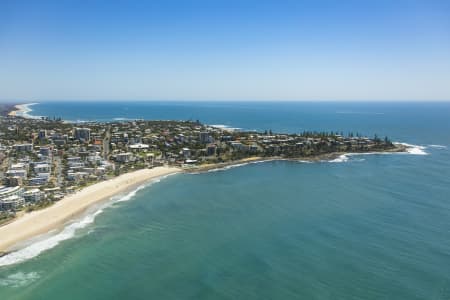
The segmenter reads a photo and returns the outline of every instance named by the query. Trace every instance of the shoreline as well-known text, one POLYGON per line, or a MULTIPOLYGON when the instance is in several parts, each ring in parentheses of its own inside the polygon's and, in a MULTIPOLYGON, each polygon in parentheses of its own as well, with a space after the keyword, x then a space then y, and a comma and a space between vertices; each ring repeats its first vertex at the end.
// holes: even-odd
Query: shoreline
POLYGON ((128 191, 151 180, 165 176, 182 172, 182 169, 174 167, 158 167, 151 169, 144 169, 124 174, 112 179, 94 184, 83 189, 73 194, 67 196, 47 208, 25 214, 15 220, 0 227, 0 256, 19 250, 25 242, 39 236, 44 235, 53 230, 62 228, 69 221, 81 215, 92 206, 107 200, 114 196, 128 191))
POLYGON ((414 145, 395 143, 396 147, 385 151, 365 152, 340 152, 328 153, 307 157, 290 158, 282 157, 265 157, 257 156, 221 163, 216 163, 187 167, 158 167, 151 169, 143 169, 121 175, 117 177, 88 186, 73 194, 68 195, 61 200, 44 209, 27 213, 10 222, 0 226, 0 257, 13 253, 27 247, 29 242, 44 236, 55 230, 63 230, 69 221, 81 216, 91 208, 102 203, 115 196, 129 191, 151 180, 178 173, 188 173, 192 174, 219 171, 254 163, 273 161, 316 162, 337 162, 336 160, 343 156, 378 154, 416 154, 407 150, 414 149, 414 145))
POLYGON ((332 162, 338 159, 342 156, 362 155, 381 154, 393 154, 398 153, 415 154, 408 151, 408 149, 414 149, 414 145, 412 145, 401 143, 393 143, 397 146, 394 148, 381 151, 365 152, 340 152, 326 153, 312 156, 298 157, 287 157, 275 156, 271 157, 255 156, 232 161, 225 162, 184 167, 183 170, 188 173, 199 173, 223 170, 232 167, 254 163, 259 163, 273 161, 282 161, 305 162, 309 163, 318 162, 332 162))
MULTIPOLYGON (((335 152, 323 153, 307 156, 290 157, 282 156, 255 156, 221 162, 213 162, 197 165, 182 165, 182 167, 159 167, 151 169, 144 169, 127 173, 106 181, 102 181, 82 189, 73 194, 67 195, 61 200, 44 209, 24 214, 0 226, 0 257, 27 246, 25 243, 66 226, 69 222, 95 205, 140 185, 147 181, 167 175, 181 172, 194 173, 212 172, 250 164, 271 161, 318 162, 337 162, 346 161, 352 155, 402 153, 413 153, 409 150, 414 149, 414 145, 395 143, 393 147, 386 149, 380 147, 376 150, 365 152, 360 149, 355 149, 355 152, 335 152)), ((25 118, 35 118, 26 114, 32 111, 31 106, 38 103, 15 104, 16 110, 10 111, 9 116, 25 118)))
POLYGON ((21 103, 23 104, 18 104, 14 105, 14 109, 10 111, 7 115, 11 117, 15 117, 19 116, 25 118, 34 118, 31 116, 27 114, 33 110, 30 107, 30 106, 38 104, 39 103, 21 103))

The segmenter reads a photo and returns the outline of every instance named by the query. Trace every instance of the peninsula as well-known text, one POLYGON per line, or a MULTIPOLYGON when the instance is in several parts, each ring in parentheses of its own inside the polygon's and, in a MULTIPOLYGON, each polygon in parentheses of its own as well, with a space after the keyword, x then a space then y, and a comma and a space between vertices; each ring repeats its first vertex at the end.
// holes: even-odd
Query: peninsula
MULTIPOLYGON (((239 131, 202 124, 198 121, 156 121, 142 120, 107 122, 68 123, 58 118, 23 118, 22 114, 10 113, 0 119, 0 199, 0 248, 0 252, 10 251, 16 244, 59 227, 84 211, 93 204, 110 198, 116 194, 125 192, 147 181, 158 177, 183 171, 201 171, 254 160, 284 159, 299 160, 329 160, 346 153, 389 152, 403 152, 407 150, 406 146, 393 143, 386 137, 366 137, 357 133, 329 132, 274 133, 269 129, 263 132, 239 131)), ((27 110, 27 105, 15 105, 18 110, 27 110)))

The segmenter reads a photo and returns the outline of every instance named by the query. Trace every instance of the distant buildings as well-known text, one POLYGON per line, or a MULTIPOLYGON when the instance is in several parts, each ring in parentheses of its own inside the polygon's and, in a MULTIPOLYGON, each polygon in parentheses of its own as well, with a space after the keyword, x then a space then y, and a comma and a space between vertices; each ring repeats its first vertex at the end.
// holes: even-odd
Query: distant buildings
POLYGON ((145 151, 149 149, 149 145, 140 143, 136 143, 138 144, 133 144, 129 146, 130 149, 134 151, 145 151))
POLYGON ((52 149, 49 147, 41 147, 39 151, 40 154, 44 156, 49 157, 52 155, 52 149))
POLYGON ((116 155, 116 161, 119 162, 124 163, 129 162, 133 160, 133 154, 129 152, 125 153, 120 153, 116 155))
POLYGON ((210 156, 215 155, 216 153, 217 146, 215 145, 209 145, 206 150, 207 155, 210 156))
POLYGON ((188 148, 184 148, 182 149, 182 153, 184 157, 185 158, 189 158, 191 155, 191 150, 188 148))
POLYGON ((31 152, 33 149, 33 144, 29 143, 24 143, 26 144, 18 144, 14 145, 15 150, 18 152, 31 152))
POLYGON ((210 132, 200 132, 199 137, 200 143, 205 144, 210 143, 212 142, 212 138, 210 134, 208 133, 210 132))
POLYGON ((45 130, 40 130, 38 134, 38 138, 41 140, 45 139, 47 136, 47 131, 45 130))
POLYGON ((32 186, 38 186, 42 185, 47 184, 50 178, 50 173, 40 173, 36 176, 34 177, 29 180, 29 185, 32 186))
POLYGON ((78 141, 86 142, 90 140, 91 130, 88 128, 74 128, 73 132, 73 136, 75 140, 80 140, 78 141))
POLYGON ((12 177, 6 177, 4 180, 5 184, 10 187, 19 186, 21 186, 23 183, 23 179, 22 177, 14 176, 12 177))
POLYGON ((34 171, 37 173, 49 173, 51 170, 51 166, 47 163, 39 163, 34 165, 34 171))
POLYGON ((15 177, 26 178, 27 176, 27 171, 24 169, 11 169, 6 172, 6 176, 11 177, 15 177))

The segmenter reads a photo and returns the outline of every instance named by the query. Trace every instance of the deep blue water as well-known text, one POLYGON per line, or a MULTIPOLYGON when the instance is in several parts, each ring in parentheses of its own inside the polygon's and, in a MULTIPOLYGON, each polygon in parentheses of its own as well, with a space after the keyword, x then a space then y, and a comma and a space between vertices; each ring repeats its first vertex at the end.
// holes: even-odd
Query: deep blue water
POLYGON ((450 103, 404 102, 385 103, 367 102, 194 102, 138 102, 134 101, 118 102, 87 102, 43 102, 32 107, 32 115, 55 117, 60 117, 65 120, 78 121, 106 121, 128 119, 187 120, 199 120, 203 123, 213 125, 218 124, 250 130, 270 130, 281 132, 300 132, 304 130, 357 132, 367 135, 372 135, 376 133, 381 136, 388 135, 396 139, 407 139, 411 142, 434 143, 450 143, 450 138, 448 134, 450 127, 449 117, 450 113, 450 103))
POLYGON ((427 155, 400 154, 351 156, 340 163, 269 162, 249 165, 211 173, 174 175, 138 191, 129 201, 113 202, 92 220, 92 213, 76 224, 88 224, 76 232, 74 237, 32 258, 16 264, 0 267, 0 299, 432 299, 450 299, 450 103, 155 103, 45 103, 34 106, 32 114, 61 116, 70 120, 108 120, 116 118, 197 119, 210 124, 221 124, 248 129, 285 131, 320 130, 357 131, 367 134, 387 135, 396 140, 422 146, 427 155))

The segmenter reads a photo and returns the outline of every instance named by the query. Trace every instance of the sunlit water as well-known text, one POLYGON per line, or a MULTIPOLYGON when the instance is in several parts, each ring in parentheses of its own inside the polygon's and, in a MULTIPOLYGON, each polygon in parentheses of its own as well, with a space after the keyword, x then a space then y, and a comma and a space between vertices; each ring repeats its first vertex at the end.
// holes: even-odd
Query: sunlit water
POLYGON ((389 135, 395 140, 421 146, 407 154, 353 155, 338 158, 332 162, 309 163, 278 161, 250 164, 225 170, 200 174, 178 174, 147 185, 129 195, 120 195, 100 207, 95 208, 60 232, 0 260, 0 299, 450 299, 450 104, 298 103, 285 103, 278 105, 271 103, 197 103, 115 103, 110 110, 102 109, 96 117, 92 107, 105 107, 103 103, 77 104, 41 104, 34 106, 31 114, 60 116, 71 120, 96 118, 106 120, 115 118, 198 119, 206 123, 253 129, 268 129, 295 132, 307 129, 357 131, 367 134, 389 135), (128 106, 129 115, 120 114, 128 106), (134 113, 141 104, 140 114, 134 113), (77 113, 86 110, 85 117, 77 113))

